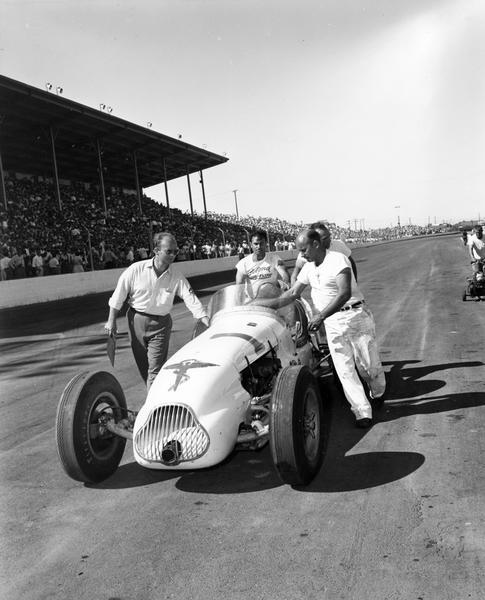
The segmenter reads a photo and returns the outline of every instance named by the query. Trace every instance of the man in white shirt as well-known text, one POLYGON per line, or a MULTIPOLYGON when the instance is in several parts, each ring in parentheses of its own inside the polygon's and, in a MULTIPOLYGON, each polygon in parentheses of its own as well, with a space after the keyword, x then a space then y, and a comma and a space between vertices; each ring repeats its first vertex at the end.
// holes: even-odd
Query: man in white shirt
POLYGON ((127 317, 132 350, 140 373, 149 388, 167 358, 172 322, 170 314, 173 304, 175 295, 179 295, 194 316, 208 326, 209 320, 206 311, 194 293, 186 278, 172 266, 178 252, 176 239, 172 234, 164 232, 155 235, 153 241, 154 255, 152 259, 137 262, 131 265, 121 274, 114 292, 109 301, 110 310, 105 329, 110 336, 117 332, 116 318, 126 299, 129 305, 127 317))
POLYGON ((3 254, 0 250, 0 281, 7 280, 7 269, 9 268, 10 262, 10 258, 7 254, 3 254))
POLYGON ((348 259, 341 253, 327 250, 320 238, 320 232, 308 228, 297 237, 297 247, 307 260, 293 286, 279 298, 272 300, 255 300, 259 304, 276 308, 290 303, 297 299, 307 285, 311 285, 311 295, 313 306, 313 317, 309 324, 309 330, 316 331, 324 324, 331 355, 345 395, 356 418, 356 425, 364 429, 372 424, 372 408, 359 378, 359 374, 367 384, 371 398, 375 399, 382 398, 386 387, 385 377, 379 357, 373 316, 365 303, 363 295, 358 287, 348 259))
POLYGON ((41 257, 41 252, 40 250, 36 250, 36 252, 32 260, 32 268, 34 271, 36 276, 43 276, 44 272, 44 260, 42 256, 41 257))
MULTIPOLYGON (((341 240, 331 238, 331 233, 323 222, 319 221, 312 224, 310 228, 318 231, 322 242, 328 250, 333 251, 340 252, 349 259, 355 279, 357 280, 357 269, 355 261, 351 256, 351 249, 341 240)), ((300 252, 297 258, 295 264, 291 277, 291 285, 293 285, 297 279, 298 275, 306 261, 300 252)))
POLYGON ((253 253, 241 259, 236 265, 236 284, 242 284, 246 282, 248 293, 252 298, 256 297, 259 287, 265 283, 271 283, 276 285, 279 278, 288 286, 290 279, 285 267, 282 261, 277 254, 266 254, 267 240, 267 235, 265 231, 257 231, 252 235, 251 242, 253 253))
POLYGON ((479 272, 483 267, 483 261, 485 261, 485 242, 483 239, 483 228, 480 224, 479 226, 475 227, 475 233, 469 237, 468 246, 470 256, 473 262, 474 270, 475 272, 479 272), (480 268, 480 263, 482 263, 482 265, 480 268))

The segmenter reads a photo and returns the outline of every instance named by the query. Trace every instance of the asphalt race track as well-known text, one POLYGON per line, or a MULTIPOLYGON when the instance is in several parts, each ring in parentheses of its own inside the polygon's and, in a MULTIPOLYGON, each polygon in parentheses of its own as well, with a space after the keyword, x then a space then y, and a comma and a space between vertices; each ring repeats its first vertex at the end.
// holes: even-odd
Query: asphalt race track
MULTIPOLYGON (((461 301, 469 265, 459 235, 398 242, 354 250, 361 285, 375 316, 389 390, 384 407, 371 430, 356 430, 350 412, 335 389, 329 450, 320 474, 307 489, 295 489, 281 484, 272 466, 268 447, 257 453, 235 453, 223 464, 209 470, 173 473, 146 470, 134 463, 129 443, 119 470, 101 485, 84 486, 68 478, 59 464, 53 439, 57 401, 68 380, 81 370, 111 368, 105 353, 105 298, 79 300, 47 311, 31 307, 10 314, 2 322, 1 361, 1 429, 2 579, 0 597, 4 600, 223 600, 309 600, 483 600, 485 585, 485 441, 485 354, 484 350, 485 302, 461 301)), ((144 390, 129 349, 125 321, 122 319, 115 369, 133 410, 142 404, 144 390)), ((182 303, 174 309, 173 351, 189 339, 193 320, 182 303)))

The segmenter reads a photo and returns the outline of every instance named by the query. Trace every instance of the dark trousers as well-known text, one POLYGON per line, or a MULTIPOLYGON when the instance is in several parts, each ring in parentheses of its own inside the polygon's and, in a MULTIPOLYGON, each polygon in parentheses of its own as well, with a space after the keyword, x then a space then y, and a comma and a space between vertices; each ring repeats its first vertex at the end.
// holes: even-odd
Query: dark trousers
POLYGON ((132 350, 138 368, 141 376, 147 385, 147 389, 149 389, 159 371, 167 359, 170 337, 172 326, 172 320, 170 314, 163 316, 148 315, 137 312, 130 307, 127 312, 128 326, 132 350))

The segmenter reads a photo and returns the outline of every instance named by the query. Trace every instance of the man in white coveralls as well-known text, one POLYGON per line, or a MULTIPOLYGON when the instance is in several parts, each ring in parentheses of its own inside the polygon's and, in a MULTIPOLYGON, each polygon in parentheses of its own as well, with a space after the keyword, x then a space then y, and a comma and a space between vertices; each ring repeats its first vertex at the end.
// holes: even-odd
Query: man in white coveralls
MULTIPOLYGON (((317 230, 320 235, 321 241, 325 243, 325 247, 329 250, 339 252, 343 254, 349 259, 355 279, 357 280, 357 269, 356 264, 351 255, 351 249, 342 241, 338 239, 332 239, 330 230, 321 220, 310 225, 309 228, 317 230)), ((297 258, 291 276, 291 286, 295 283, 298 275, 306 261, 300 252, 297 258)))
POLYGON ((308 229, 297 235, 297 247, 307 261, 302 268, 293 286, 277 299, 255 300, 257 304, 277 308, 290 303, 299 297, 306 286, 310 284, 313 307, 313 316, 309 324, 309 330, 317 331, 324 323, 328 342, 332 358, 346 397, 356 418, 356 425, 361 428, 368 428, 372 423, 372 408, 358 375, 359 373, 368 386, 371 399, 379 399, 384 395, 386 384, 385 375, 380 361, 376 339, 374 319, 355 280, 349 260, 341 253, 327 250, 321 239, 319 232, 313 229, 308 229))

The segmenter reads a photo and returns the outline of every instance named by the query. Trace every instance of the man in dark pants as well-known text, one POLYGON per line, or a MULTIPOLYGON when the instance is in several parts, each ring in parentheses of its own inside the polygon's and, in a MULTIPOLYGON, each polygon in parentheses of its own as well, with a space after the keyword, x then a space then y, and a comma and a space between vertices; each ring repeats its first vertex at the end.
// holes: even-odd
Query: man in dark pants
POLYGON ((153 240, 154 258, 137 262, 131 265, 121 274, 114 292, 109 301, 110 310, 105 329, 109 335, 116 334, 117 328, 116 321, 118 314, 127 298, 129 306, 127 316, 132 350, 140 373, 149 389, 160 369, 167 359, 172 320, 170 315, 175 295, 179 295, 194 316, 208 326, 209 320, 205 310, 185 277, 172 266, 178 252, 176 239, 172 234, 164 232, 155 235, 153 240))

